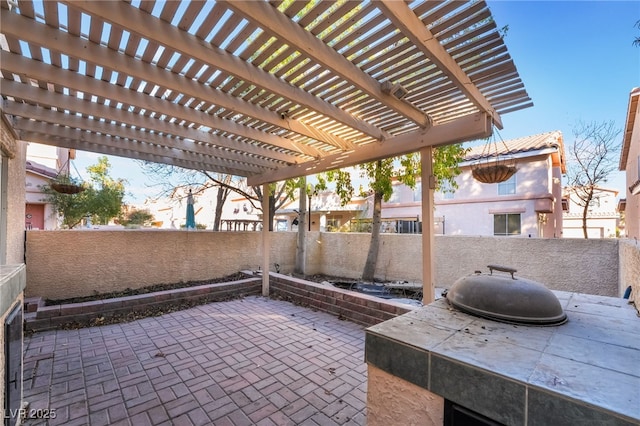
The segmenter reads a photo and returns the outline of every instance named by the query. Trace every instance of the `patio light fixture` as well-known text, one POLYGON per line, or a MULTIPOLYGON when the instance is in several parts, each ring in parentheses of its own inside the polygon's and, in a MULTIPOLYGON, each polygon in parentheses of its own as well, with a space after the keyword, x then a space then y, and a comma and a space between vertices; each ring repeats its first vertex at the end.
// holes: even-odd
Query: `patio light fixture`
POLYGON ((408 90, 401 85, 396 83, 395 84, 388 80, 385 80, 381 85, 381 90, 385 93, 390 95, 400 100, 404 98, 408 94, 408 90))

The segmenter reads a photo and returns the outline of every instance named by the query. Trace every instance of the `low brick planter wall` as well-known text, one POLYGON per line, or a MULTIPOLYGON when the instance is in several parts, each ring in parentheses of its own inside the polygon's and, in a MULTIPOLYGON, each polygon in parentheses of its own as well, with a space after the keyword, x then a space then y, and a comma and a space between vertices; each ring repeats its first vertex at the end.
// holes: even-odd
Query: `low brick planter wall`
POLYGON ((412 306, 376 297, 334 287, 315 283, 285 275, 275 273, 271 273, 269 283, 271 296, 279 297, 285 300, 332 314, 364 326, 371 326, 411 311, 418 308, 412 306))
POLYGON ((233 297, 261 294, 261 278, 252 277, 246 279, 224 283, 209 284, 124 297, 105 299, 87 302, 59 305, 45 306, 41 298, 25 300, 25 330, 34 332, 55 329, 66 324, 83 323, 102 317, 108 318, 117 315, 124 315, 156 308, 161 308, 187 302, 194 302, 198 304, 223 300, 233 297))

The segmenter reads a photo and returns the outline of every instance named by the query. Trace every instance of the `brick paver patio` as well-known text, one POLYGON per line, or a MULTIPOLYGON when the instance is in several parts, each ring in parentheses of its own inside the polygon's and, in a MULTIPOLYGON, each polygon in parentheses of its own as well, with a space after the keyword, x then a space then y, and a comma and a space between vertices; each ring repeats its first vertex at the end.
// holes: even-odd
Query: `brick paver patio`
POLYGON ((330 315, 281 301, 249 296, 244 299, 210 304, 134 322, 81 329, 42 332, 25 339, 24 378, 24 396, 32 409, 54 409, 56 419, 28 419, 27 425, 188 425, 322 425, 365 424, 366 366, 364 362, 364 328, 330 315))

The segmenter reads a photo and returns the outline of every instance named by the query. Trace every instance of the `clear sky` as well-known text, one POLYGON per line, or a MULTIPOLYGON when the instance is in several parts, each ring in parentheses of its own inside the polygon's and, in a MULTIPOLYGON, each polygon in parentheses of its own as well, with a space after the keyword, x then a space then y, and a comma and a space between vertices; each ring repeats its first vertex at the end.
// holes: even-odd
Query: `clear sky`
MULTIPOLYGON (((502 116, 504 127, 499 133, 504 140, 556 130, 562 131, 566 145, 573 142, 572 130, 579 121, 590 122, 614 121, 619 129, 623 129, 631 89, 640 86, 640 48, 631 44, 640 33, 636 24, 640 19, 640 1, 495 1, 487 0, 498 28, 508 26, 505 42, 527 91, 534 103, 533 107, 502 116)), ((157 193, 157 189, 146 187, 147 179, 133 160, 110 157, 113 177, 127 178, 129 195, 125 201, 136 204, 157 193)), ((96 162, 97 154, 79 153, 75 165, 83 175, 85 167, 96 162)), ((624 198, 624 179, 621 173, 616 173, 609 182, 612 188, 619 189, 624 198)))

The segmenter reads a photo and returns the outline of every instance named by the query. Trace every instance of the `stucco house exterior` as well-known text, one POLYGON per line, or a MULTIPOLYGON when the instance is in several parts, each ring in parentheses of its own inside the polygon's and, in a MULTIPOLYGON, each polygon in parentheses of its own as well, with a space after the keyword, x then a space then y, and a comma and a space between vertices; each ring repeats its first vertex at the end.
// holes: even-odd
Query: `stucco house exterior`
POLYGON ((52 230, 58 228, 58 219, 52 206, 43 200, 44 196, 41 187, 46 185, 60 173, 66 174, 70 172, 70 161, 75 158, 75 150, 34 143, 27 143, 27 151, 25 192, 25 229, 45 229, 52 230))
MULTIPOLYGON (((617 207, 618 203, 617 201, 618 191, 613 189, 603 188, 598 187, 594 191, 594 197, 589 206, 587 217, 587 232, 588 238, 616 238, 620 217, 617 207)), ((567 207, 563 214, 564 238, 584 238, 583 225, 583 213, 584 207, 579 204, 579 200, 573 188, 568 187, 563 189, 563 197, 567 202, 567 207)))
MULTIPOLYGON (((478 182, 472 177, 472 168, 476 162, 486 157, 483 146, 472 147, 460 165, 462 172, 456 179, 458 186, 455 192, 439 191, 435 193, 435 228, 437 233, 447 235, 505 235, 525 237, 558 238, 563 236, 561 176, 566 170, 563 136, 559 130, 496 143, 493 153, 508 154, 515 162, 518 171, 506 182, 490 184, 478 182)), ((389 224, 395 220, 401 228, 411 229, 411 222, 420 223, 420 186, 413 190, 398 183, 390 200, 382 205, 382 216, 389 224)))
POLYGON ((631 92, 629 98, 629 102, 625 124, 619 168, 622 171, 626 171, 626 195, 624 200, 621 204, 621 208, 624 208, 625 224, 625 236, 628 238, 640 238, 640 110, 638 103, 640 96, 640 88, 634 88, 631 92))

